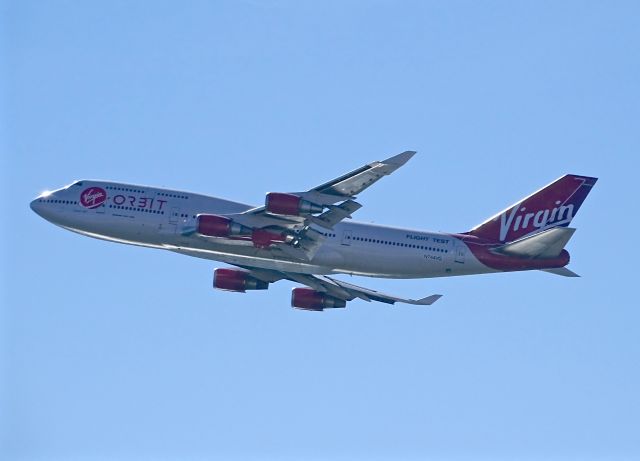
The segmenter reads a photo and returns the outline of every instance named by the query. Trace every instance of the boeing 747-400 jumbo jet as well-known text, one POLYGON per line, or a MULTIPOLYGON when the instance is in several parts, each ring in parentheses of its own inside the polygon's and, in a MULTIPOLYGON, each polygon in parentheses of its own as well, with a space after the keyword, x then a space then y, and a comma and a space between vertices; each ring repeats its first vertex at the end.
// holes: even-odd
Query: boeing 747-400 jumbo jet
POLYGON ((437 233, 346 221, 360 206, 355 197, 384 176, 391 174, 407 162, 416 152, 408 151, 382 161, 374 162, 304 192, 268 193, 264 205, 259 207, 194 193, 106 181, 80 180, 60 189, 42 194, 31 202, 31 209, 47 220, 70 231, 109 241, 169 250, 186 255, 223 262, 236 267, 215 269, 213 280, 214 288, 238 292, 267 289, 270 283, 285 279, 307 286, 293 289, 291 303, 294 308, 316 311, 342 307, 355 298, 392 304, 399 302, 417 305, 430 305, 442 295, 433 295, 417 300, 405 299, 354 285, 327 275, 346 274, 388 278, 425 278, 529 270, 541 270, 568 277, 578 276, 566 267, 570 255, 564 248, 576 229, 567 227, 597 180, 593 177, 565 175, 468 231, 461 233, 437 233))

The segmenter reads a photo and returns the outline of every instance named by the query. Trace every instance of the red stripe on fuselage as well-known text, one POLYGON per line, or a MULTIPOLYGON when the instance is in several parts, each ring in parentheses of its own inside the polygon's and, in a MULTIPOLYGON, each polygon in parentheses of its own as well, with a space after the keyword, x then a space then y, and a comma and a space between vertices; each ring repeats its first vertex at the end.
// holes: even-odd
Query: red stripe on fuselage
POLYGON ((503 271, 515 271, 557 268, 566 266, 570 260, 570 256, 567 250, 562 250, 559 256, 552 258, 533 258, 519 257, 497 253, 492 251, 502 245, 478 237, 459 234, 451 234, 450 236, 463 242, 469 249, 479 262, 492 269, 503 271))

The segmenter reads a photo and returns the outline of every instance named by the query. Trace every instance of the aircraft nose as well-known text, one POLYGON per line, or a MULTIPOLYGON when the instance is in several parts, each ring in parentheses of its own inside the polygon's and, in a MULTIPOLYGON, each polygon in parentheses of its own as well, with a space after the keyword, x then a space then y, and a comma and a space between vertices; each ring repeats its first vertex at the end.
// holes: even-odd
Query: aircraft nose
POLYGON ((41 207, 38 197, 30 202, 30 207, 36 214, 41 215, 40 209, 41 207))
POLYGON ((33 199, 29 205, 33 211, 33 212, 39 216, 44 218, 44 210, 42 202, 42 199, 39 198, 33 199))
POLYGON ((30 202, 30 208, 37 214, 42 218, 47 219, 51 215, 51 211, 46 205, 45 199, 46 195, 42 194, 30 202))

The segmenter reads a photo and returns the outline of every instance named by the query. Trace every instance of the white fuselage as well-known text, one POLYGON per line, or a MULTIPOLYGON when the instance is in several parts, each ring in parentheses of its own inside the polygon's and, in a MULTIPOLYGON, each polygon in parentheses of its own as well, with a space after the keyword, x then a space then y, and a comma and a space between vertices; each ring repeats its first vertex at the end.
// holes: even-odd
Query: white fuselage
POLYGON ((305 262, 287 257, 268 249, 256 248, 251 241, 220 238, 204 237, 193 232, 198 214, 221 214, 240 213, 255 207, 244 204, 194 193, 104 181, 81 181, 39 197, 30 204, 36 212, 46 219, 66 229, 93 237, 123 243, 165 249, 196 257, 214 260, 236 265, 291 272, 314 274, 342 273, 387 278, 421 278, 496 272, 477 260, 463 241, 449 234, 402 229, 350 221, 337 224, 332 231, 316 228, 328 236, 311 261, 305 262), (92 185, 108 191, 102 203, 93 209, 80 202, 79 193, 92 185))

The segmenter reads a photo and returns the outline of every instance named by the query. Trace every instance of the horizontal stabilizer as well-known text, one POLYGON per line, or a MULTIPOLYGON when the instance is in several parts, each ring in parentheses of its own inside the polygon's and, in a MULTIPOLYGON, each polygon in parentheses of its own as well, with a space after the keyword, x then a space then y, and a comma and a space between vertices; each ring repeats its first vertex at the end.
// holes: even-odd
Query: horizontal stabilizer
POLYGON ((512 256, 532 258, 554 258, 558 256, 572 236, 576 229, 565 227, 555 227, 541 232, 501 246, 492 251, 499 253, 512 256))
POLYGON ((418 300, 406 300, 400 301, 399 299, 399 302, 403 302, 408 304, 419 305, 430 305, 432 304, 442 297, 442 295, 432 295, 420 299, 418 300))
POLYGON ((565 267, 561 267, 559 268, 542 269, 543 271, 562 276, 567 277, 580 277, 578 274, 572 271, 565 267))

